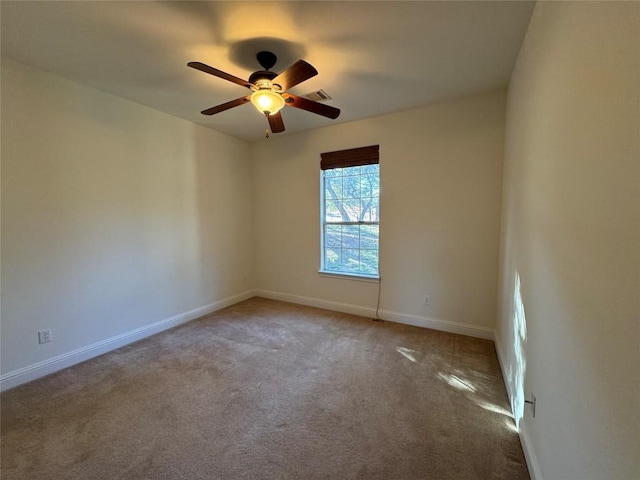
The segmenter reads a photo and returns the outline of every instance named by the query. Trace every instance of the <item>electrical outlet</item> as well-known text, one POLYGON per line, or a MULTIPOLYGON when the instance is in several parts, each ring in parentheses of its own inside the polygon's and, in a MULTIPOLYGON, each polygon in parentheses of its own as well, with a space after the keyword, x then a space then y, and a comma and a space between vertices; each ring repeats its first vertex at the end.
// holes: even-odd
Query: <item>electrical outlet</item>
POLYGON ((38 336, 39 344, 42 344, 47 343, 51 341, 51 331, 48 329, 44 330, 42 330, 38 331, 38 336))
POLYGON ((531 394, 531 400, 524 400, 525 404, 527 404, 531 405, 532 409, 532 417, 535 418, 536 414, 536 406, 537 400, 535 395, 531 394))
POLYGON ((426 305, 430 305, 431 303, 431 297, 428 295, 426 295, 424 299, 424 304, 426 305))

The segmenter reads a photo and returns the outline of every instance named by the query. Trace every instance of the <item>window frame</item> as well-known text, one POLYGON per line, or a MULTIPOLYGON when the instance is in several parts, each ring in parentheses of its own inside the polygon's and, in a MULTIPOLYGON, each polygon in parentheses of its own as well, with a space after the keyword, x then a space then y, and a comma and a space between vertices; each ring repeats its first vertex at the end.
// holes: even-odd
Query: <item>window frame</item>
MULTIPOLYGON (((321 168, 320 173, 320 265, 318 272, 321 276, 327 277, 342 278, 360 281, 377 283, 380 279, 380 220, 378 211, 378 221, 326 222, 326 200, 325 193, 326 175, 325 170, 336 168, 348 168, 372 164, 378 164, 378 180, 380 180, 380 173, 378 155, 378 146, 365 147, 326 154, 322 154, 323 162, 325 161, 326 155, 335 155, 334 157, 342 158, 351 152, 355 152, 356 157, 359 153, 363 152, 365 156, 371 156, 375 147, 375 161, 361 163, 356 160, 357 163, 353 165, 345 164, 347 165, 332 166, 328 168, 321 168), (375 274, 329 270, 326 267, 326 250, 325 245, 326 229, 327 225, 374 225, 378 226, 377 271, 375 274)), ((378 207, 379 209, 380 195, 378 192, 378 207)))

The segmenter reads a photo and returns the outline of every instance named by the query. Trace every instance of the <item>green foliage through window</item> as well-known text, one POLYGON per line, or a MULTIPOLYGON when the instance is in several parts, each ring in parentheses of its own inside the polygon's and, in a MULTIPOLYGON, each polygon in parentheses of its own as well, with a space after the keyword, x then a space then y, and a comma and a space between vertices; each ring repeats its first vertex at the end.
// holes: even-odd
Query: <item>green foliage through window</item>
POLYGON ((370 276, 378 276, 379 216, 379 164, 367 165, 323 170, 323 207, 322 216, 323 230, 323 270, 330 272, 370 276))

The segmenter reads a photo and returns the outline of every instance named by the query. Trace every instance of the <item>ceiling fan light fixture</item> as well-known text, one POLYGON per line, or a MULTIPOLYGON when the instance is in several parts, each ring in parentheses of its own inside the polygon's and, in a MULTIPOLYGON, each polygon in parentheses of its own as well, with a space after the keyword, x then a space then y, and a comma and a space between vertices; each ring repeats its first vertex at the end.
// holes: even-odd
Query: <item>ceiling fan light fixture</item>
POLYGON ((251 102, 256 107, 259 112, 269 115, 276 113, 285 106, 285 100, 281 95, 269 89, 260 89, 251 94, 251 102))

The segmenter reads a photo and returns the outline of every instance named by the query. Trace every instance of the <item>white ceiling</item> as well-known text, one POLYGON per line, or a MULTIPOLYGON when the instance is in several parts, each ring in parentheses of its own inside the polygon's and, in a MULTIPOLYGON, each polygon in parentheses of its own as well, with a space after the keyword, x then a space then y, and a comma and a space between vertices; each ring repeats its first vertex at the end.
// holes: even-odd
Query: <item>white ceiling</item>
POLYGON ((1 55, 95 88, 249 141, 264 138, 267 122, 249 103, 210 117, 199 114, 201 110, 248 94, 245 88, 187 67, 188 61, 200 61, 244 79, 260 67, 254 57, 258 50, 272 50, 280 58, 273 70, 279 72, 301 57, 316 67, 319 75, 289 90, 301 96, 321 88, 334 98, 326 103, 341 109, 341 116, 336 121, 293 108, 283 110, 286 134, 403 110, 469 94, 506 87, 535 3, 515 1, 463 1, 257 2, 158 2, 136 1, 99 2, 91 1, 1 1, 1 55))

